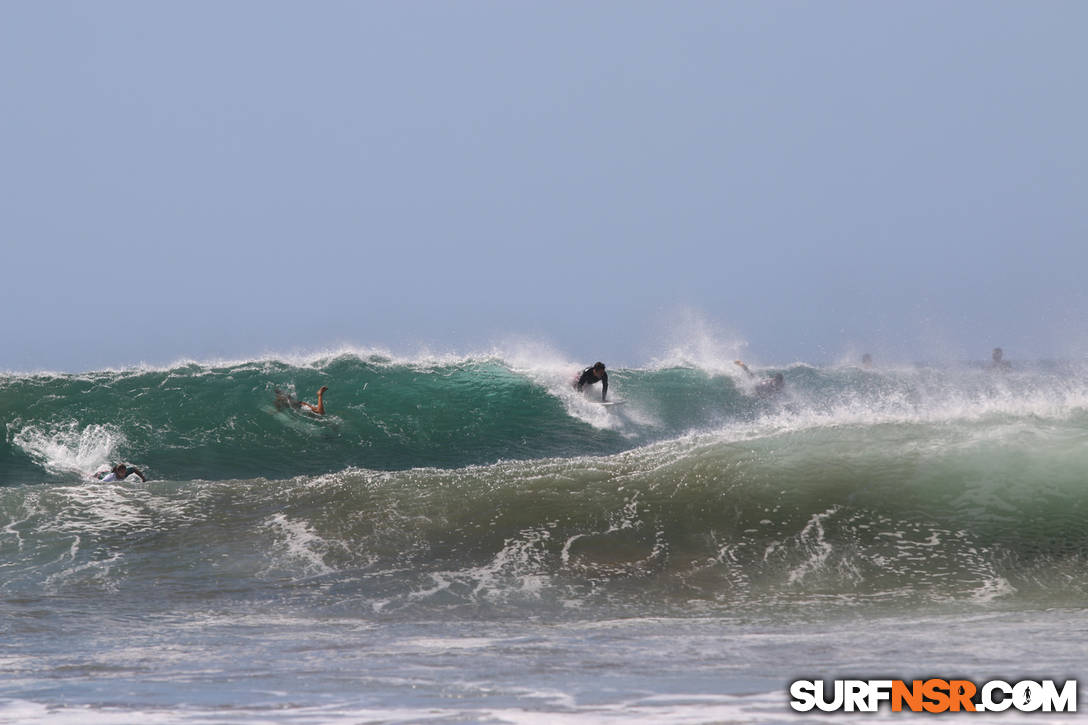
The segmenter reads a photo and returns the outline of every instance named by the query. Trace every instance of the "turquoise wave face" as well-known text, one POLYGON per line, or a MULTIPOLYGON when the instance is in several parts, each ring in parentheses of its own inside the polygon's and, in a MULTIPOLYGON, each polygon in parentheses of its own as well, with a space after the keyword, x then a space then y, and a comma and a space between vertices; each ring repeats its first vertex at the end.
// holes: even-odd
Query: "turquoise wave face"
POLYGON ((1061 418, 1083 409, 1088 399, 1084 370, 1054 365, 998 374, 979 368, 912 368, 875 371, 852 368, 819 369, 801 365, 746 374, 730 363, 716 370, 681 367, 611 370, 609 397, 625 404, 608 408, 599 405, 599 385, 582 395, 570 387, 577 365, 515 367, 496 357, 413 362, 347 354, 298 366, 273 360, 218 366, 191 364, 164 370, 136 370, 66 375, 0 377, 0 405, 6 430, 0 445, 0 485, 84 480, 99 467, 124 459, 155 478, 176 480, 275 479, 340 471, 352 467, 374 470, 399 470, 417 467, 458 468, 510 460, 608 455, 699 431, 722 430, 793 429, 855 423, 912 422, 936 425, 985 417, 1027 420, 1061 418), (328 386, 325 417, 273 406, 277 388, 313 404, 318 387, 328 386), (784 374, 783 391, 770 395, 760 382, 775 373, 784 374))
POLYGON ((538 372, 515 371, 498 360, 466 360, 435 364, 403 364, 382 358, 345 355, 310 367, 271 361, 220 367, 190 365, 168 370, 110 372, 78 375, 9 377, 0 381, 0 407, 8 412, 6 436, 0 447, 0 485, 43 480, 41 476, 84 477, 101 465, 124 459, 161 479, 275 478, 340 470, 350 466, 389 470, 422 466, 452 468, 507 459, 614 453, 719 416, 741 397, 729 381, 693 371, 649 375, 646 379, 621 371, 612 375, 613 395, 627 393, 665 414, 661 420, 647 420, 642 410, 605 409, 597 404, 599 386, 588 396, 576 394, 569 382, 576 369, 538 372), (277 389, 314 404, 317 389, 328 385, 325 417, 274 406, 277 389))

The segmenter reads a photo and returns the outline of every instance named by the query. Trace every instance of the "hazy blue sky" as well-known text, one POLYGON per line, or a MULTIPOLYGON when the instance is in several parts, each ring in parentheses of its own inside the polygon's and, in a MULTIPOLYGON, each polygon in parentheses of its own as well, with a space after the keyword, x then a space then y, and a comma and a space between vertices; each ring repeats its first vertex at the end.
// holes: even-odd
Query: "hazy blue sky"
POLYGON ((764 362, 829 361, 867 349, 886 359, 983 358, 998 344, 1013 358, 1088 354, 1088 2, 312 2, 10 2, 0 3, 0 331, 0 370, 71 369, 355 345, 471 351, 511 338, 539 339, 577 360, 639 364, 684 337, 694 315, 719 335, 748 341, 747 355, 764 362))

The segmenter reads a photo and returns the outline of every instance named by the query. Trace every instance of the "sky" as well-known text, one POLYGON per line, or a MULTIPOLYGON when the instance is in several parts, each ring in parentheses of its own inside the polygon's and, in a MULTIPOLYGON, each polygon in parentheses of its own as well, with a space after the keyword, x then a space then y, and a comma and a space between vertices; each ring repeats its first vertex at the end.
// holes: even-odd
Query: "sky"
POLYGON ((763 363, 832 362, 870 351, 880 360, 985 359, 997 344, 1013 359, 1088 356, 1088 43, 1088 2, 916 2, 235 2, 0 2, 0 335, 0 371, 77 370, 355 347, 466 353, 528 341, 580 361, 640 365, 678 346, 713 343, 763 363))

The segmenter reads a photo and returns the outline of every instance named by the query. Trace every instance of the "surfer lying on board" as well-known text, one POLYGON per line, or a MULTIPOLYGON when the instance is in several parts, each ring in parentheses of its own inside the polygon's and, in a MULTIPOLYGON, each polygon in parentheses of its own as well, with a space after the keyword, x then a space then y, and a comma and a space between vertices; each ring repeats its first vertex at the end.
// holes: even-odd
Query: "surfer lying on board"
MULTIPOLYGON (((756 387, 756 394, 762 397, 774 395, 782 391, 784 387, 784 376, 780 373, 776 373, 771 378, 766 378, 758 383, 756 387)), ((742 368, 749 377, 755 377, 747 365, 740 360, 734 360, 735 364, 742 368)))
POLYGON ((317 402, 316 406, 306 402, 297 400, 290 395, 278 389, 274 389, 275 397, 275 406, 277 410, 281 410, 286 407, 293 409, 301 409, 303 406, 318 415, 325 415, 325 410, 323 398, 324 393, 328 390, 328 386, 322 386, 317 392, 317 402))
POLYGON ((95 475, 100 482, 108 482, 123 481, 130 475, 137 475, 141 481, 147 481, 143 473, 134 467, 129 467, 124 464, 118 464, 110 470, 95 475))
POLYGON ((581 392, 585 385, 589 385, 596 384, 599 380, 602 384, 602 401, 606 401, 608 386, 608 377, 606 372, 604 363, 598 361, 592 366, 585 368, 575 383, 575 388, 581 392))

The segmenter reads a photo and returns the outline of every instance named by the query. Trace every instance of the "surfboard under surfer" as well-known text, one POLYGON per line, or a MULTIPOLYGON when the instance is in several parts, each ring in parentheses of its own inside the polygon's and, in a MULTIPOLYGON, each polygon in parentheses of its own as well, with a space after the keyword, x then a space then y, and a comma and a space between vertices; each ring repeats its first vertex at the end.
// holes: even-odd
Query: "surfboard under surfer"
POLYGON ((593 365, 584 369, 574 385, 577 390, 581 392, 586 385, 591 385, 601 381, 602 385, 602 402, 606 400, 608 388, 608 378, 604 363, 599 361, 593 365))

